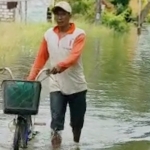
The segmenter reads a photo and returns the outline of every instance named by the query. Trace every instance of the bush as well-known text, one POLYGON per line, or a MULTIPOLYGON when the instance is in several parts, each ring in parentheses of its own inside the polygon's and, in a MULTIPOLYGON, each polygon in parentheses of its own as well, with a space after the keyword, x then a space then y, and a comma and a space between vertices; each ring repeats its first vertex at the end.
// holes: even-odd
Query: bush
POLYGON ((150 23, 150 14, 147 15, 149 16, 147 16, 145 21, 148 23, 150 23))
POLYGON ((117 4, 116 9, 116 15, 118 15, 124 12, 126 8, 127 7, 125 7, 121 4, 117 4))
MULTIPOLYGON (((92 1, 88 0, 78 0, 74 1, 70 0, 65 0, 71 4, 74 16, 76 14, 80 14, 84 15, 88 12, 87 11, 92 7, 90 6, 92 1)), ((56 0, 55 3, 60 1, 62 0, 56 0)))
MULTIPOLYGON (((115 6, 116 6, 116 12, 115 10, 114 14, 109 12, 104 12, 106 13, 102 14, 102 24, 106 25, 107 26, 116 30, 117 31, 119 31, 124 32, 122 31, 127 31, 128 27, 127 23, 125 23, 130 21, 130 11, 131 11, 126 5, 128 2, 128 0, 126 0, 123 2, 118 0, 118 2, 115 6)), ((73 19, 77 19, 84 20, 84 22, 88 22, 93 24, 95 21, 96 12, 95 9, 96 8, 95 1, 87 0, 76 0, 73 4, 72 2, 71 4, 72 0, 66 0, 72 5, 73 11, 73 19)), ((113 0, 113 2, 116 2, 117 0, 113 0)), ((61 0, 56 0, 56 2, 60 1, 61 0)))
POLYGON ((127 6, 129 4, 130 0, 109 0, 112 4, 117 5, 118 4, 122 4, 123 6, 127 6))
POLYGON ((107 26, 114 29, 115 30, 121 32, 127 31, 129 27, 124 18, 123 15, 119 15, 117 16, 112 13, 105 12, 102 17, 102 23, 107 26))
POLYGON ((124 18, 126 22, 130 22, 133 18, 132 13, 132 9, 129 7, 127 7, 121 14, 124 18))

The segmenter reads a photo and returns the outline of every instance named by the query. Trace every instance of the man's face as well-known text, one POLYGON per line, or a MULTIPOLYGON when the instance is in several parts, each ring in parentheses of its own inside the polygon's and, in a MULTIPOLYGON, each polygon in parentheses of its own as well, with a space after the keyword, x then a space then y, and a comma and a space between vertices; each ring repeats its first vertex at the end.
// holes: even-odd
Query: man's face
POLYGON ((57 22, 58 26, 60 26, 60 27, 68 25, 69 21, 70 21, 71 15, 67 12, 60 8, 56 8, 54 13, 55 17, 55 21, 57 22))

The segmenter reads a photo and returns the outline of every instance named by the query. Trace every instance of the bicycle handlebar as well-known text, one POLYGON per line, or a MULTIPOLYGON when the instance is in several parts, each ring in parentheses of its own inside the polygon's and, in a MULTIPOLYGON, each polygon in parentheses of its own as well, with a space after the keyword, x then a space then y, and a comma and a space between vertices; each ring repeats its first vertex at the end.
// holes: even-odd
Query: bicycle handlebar
POLYGON ((36 80, 38 80, 41 74, 44 72, 48 71, 50 69, 44 68, 38 73, 37 77, 36 75, 36 80))
POLYGON ((2 68, 0 68, 0 71, 4 71, 2 72, 6 71, 9 72, 10 75, 13 80, 14 78, 13 74, 10 68, 6 67, 2 68))
MULTIPOLYGON (((15 79, 12 72, 10 68, 6 67, 2 68, 0 68, 0 72, 4 72, 5 71, 9 72, 10 75, 12 79, 15 79)), ((36 80, 38 80, 38 79, 42 73, 47 71, 49 69, 45 68, 41 70, 36 77, 36 80)))

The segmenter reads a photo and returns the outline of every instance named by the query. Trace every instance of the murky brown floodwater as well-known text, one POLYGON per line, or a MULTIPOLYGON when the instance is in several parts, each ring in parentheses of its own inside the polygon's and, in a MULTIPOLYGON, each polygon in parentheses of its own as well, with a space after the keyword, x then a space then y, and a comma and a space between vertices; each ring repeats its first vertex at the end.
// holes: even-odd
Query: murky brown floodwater
MULTIPOLYGON (((89 35, 84 57, 85 71, 89 87, 87 99, 88 104, 84 127, 82 135, 80 149, 83 150, 150 150, 150 77, 150 28, 146 28, 139 39, 136 48, 132 45, 136 40, 136 35, 128 35, 124 36, 115 34, 103 39, 102 37, 99 50, 95 45, 95 39, 89 35)), ((43 86, 42 97, 39 114, 35 117, 37 122, 44 122, 48 124, 45 126, 36 126, 36 130, 41 132, 30 142, 28 150, 50 150, 50 130, 49 126, 50 122, 49 99, 45 97, 48 95, 47 84, 48 81, 44 81, 43 86)), ((13 116, 4 115, 1 108, 0 113, 0 150, 10 150, 13 136, 8 127, 8 123, 11 121, 13 116)), ((22 52, 19 59, 13 60, 10 66, 15 72, 15 77, 23 77, 28 71, 30 62, 32 62, 31 58, 22 52)), ((63 133, 63 142, 61 150, 69 150, 72 146, 72 138, 71 129, 69 125, 69 111, 67 111, 66 118, 65 129, 63 133)), ((3 79, 10 78, 1 74, 0 78, 3 79)))

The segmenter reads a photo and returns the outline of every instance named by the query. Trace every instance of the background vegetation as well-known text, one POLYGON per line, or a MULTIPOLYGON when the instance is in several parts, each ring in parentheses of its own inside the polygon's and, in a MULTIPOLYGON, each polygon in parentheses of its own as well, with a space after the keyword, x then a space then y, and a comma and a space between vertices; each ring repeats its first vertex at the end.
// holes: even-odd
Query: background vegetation
MULTIPOLYGON (((124 32, 128 31, 129 29, 129 27, 132 22, 136 22, 137 13, 133 13, 133 10, 134 6, 133 5, 131 9, 130 3, 134 3, 132 4, 135 5, 136 1, 132 0, 104 0, 108 3, 112 3, 110 4, 114 7, 110 8, 105 7, 107 8, 101 13, 101 22, 102 24, 115 30, 115 31, 124 32)), ((95 22, 96 10, 96 1, 88 0, 75 0, 77 1, 71 0, 66 0, 72 5, 74 18, 80 18, 83 22, 83 20, 90 23, 94 23, 95 22)), ((143 7, 147 4, 147 0, 142 0, 143 7)), ((148 16, 146 19, 147 22, 150 22, 150 15, 148 15, 148 16)), ((60 1, 61 0, 56 0, 56 2, 60 1)))

